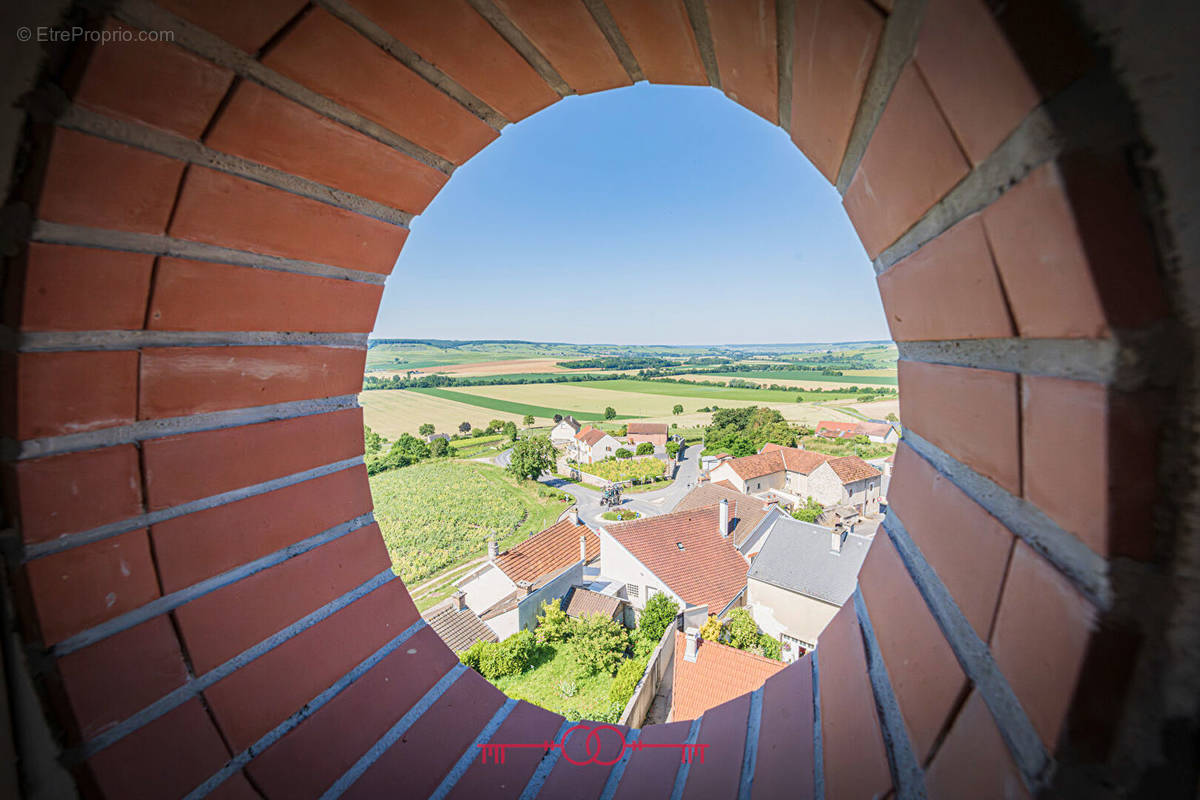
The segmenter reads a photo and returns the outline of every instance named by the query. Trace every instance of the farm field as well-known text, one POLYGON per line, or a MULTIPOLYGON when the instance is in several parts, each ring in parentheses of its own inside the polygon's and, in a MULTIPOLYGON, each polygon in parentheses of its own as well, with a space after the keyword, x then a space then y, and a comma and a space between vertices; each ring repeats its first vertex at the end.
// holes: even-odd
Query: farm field
MULTIPOLYGON (((720 387, 673 383, 662 381, 612 380, 602 381, 581 382, 570 386, 581 388, 595 388, 610 391, 628 392, 705 400, 726 401, 745 401, 752 403, 794 402, 797 394, 805 394, 805 400, 814 401, 838 399, 838 395, 831 395, 827 393, 805 393, 801 391, 789 393, 766 389, 755 389, 720 387)), ((853 393, 847 392, 840 397, 854 397, 853 393)))
MULTIPOLYGON (((672 395, 621 391, 599 388, 601 384, 616 383, 633 383, 642 384, 646 382, 605 381, 597 382, 550 384, 535 384, 459 387, 455 391, 480 397, 552 408, 586 410, 594 416, 601 416, 606 407, 612 406, 621 420, 631 417, 672 417, 673 405, 683 403, 686 412, 695 412, 701 407, 711 404, 711 400, 672 395)), ((739 401, 727 405, 753 405, 753 402, 739 401)), ((582 421, 589 419, 575 415, 582 421)), ((782 400, 787 395, 778 395, 782 400)))
MULTIPOLYGON (((404 390, 464 403, 468 403, 490 409, 523 417, 528 414, 532 414, 536 417, 551 418, 556 414, 572 414, 580 421, 598 421, 603 419, 603 405, 598 412, 577 410, 575 406, 566 406, 560 407, 537 405, 490 395, 466 391, 476 387, 463 387, 458 389, 425 388, 404 390)), ((505 387, 482 387, 487 389, 505 387)))
MULTIPOLYGON (((521 427, 524 415, 496 411, 476 405, 458 402, 409 390, 373 390, 359 394, 359 401, 364 409, 364 423, 389 440, 394 440, 404 433, 416 435, 421 424, 432 423, 438 432, 455 433, 463 421, 470 422, 473 427, 486 427, 491 419, 511 420, 521 427)), ((540 422, 550 423, 548 418, 540 422)))
MULTIPOLYGON (((696 374, 689 373, 671 376, 673 377, 688 380, 716 382, 726 384, 731 380, 737 378, 768 384, 777 384, 802 390, 809 389, 844 389, 848 384, 837 382, 842 379, 827 379, 823 380, 809 379, 800 380, 784 378, 774 378, 768 379, 745 377, 751 373, 703 374, 696 374)), ((772 375, 783 374, 771 372, 772 375)))
POLYGON ((579 465, 578 469, 589 474, 611 481, 622 481, 632 479, 641 480, 663 476, 665 469, 665 462, 651 456, 647 457, 618 460, 607 460, 590 464, 579 465))
POLYGON ((900 417, 900 402, 897 398, 890 400, 881 400, 868 403, 856 403, 845 406, 873 419, 885 419, 888 413, 893 413, 900 417))
POLYGON ((502 551, 554 523, 568 505, 562 501, 539 496, 540 484, 520 484, 498 468, 476 462, 437 459, 381 473, 369 478, 375 513, 396 574, 410 584, 429 578, 457 564, 484 554, 489 536, 496 534, 502 551))
POLYGON ((844 375, 840 376, 802 370, 753 370, 732 372, 710 376, 716 378, 740 378, 768 383, 779 383, 781 379, 803 381, 815 380, 828 383, 834 386, 841 385, 881 385, 894 386, 898 382, 894 371, 889 375, 874 375, 866 373, 887 372, 883 370, 846 370, 844 375))

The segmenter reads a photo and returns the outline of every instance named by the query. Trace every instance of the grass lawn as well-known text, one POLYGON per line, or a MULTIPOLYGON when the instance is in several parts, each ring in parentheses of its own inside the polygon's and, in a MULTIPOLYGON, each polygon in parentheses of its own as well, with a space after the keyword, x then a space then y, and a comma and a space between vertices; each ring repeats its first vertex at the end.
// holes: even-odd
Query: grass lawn
POLYGON ((856 455, 864 459, 873 459, 887 456, 893 454, 897 448, 893 445, 880 443, 873 443, 866 445, 856 445, 852 441, 840 439, 831 439, 814 435, 801 438, 799 443, 806 449, 838 457, 856 455))
POLYGON ((611 521, 624 521, 637 519, 639 515, 636 511, 625 509, 619 509, 617 510, 604 512, 601 516, 603 519, 611 521))
POLYGON ((593 718, 610 710, 609 692, 614 677, 603 673, 591 676, 582 675, 576 665, 568 644, 546 645, 531 668, 516 676, 506 676, 492 682, 510 698, 525 700, 573 720, 593 718))
POLYGON ((530 413, 537 417, 552 417, 556 414, 573 415, 576 419, 584 421, 596 421, 603 420, 603 408, 600 413, 579 411, 568 408, 555 408, 505 400, 467 392, 440 388, 417 388, 404 390, 490 409, 522 417, 530 413))

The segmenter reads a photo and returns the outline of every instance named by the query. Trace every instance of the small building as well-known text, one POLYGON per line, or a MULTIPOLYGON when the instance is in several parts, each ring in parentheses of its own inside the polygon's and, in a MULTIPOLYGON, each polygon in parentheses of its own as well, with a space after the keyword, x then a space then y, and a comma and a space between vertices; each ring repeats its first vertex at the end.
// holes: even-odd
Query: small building
POLYGON ((824 506, 840 505, 853 507, 862 515, 878 515, 882 492, 882 472, 854 455, 830 459, 814 470, 808 478, 807 487, 808 495, 824 506))
POLYGON ((809 475, 818 467, 830 459, 828 455, 811 451, 768 443, 758 454, 722 461, 710 470, 709 477, 714 483, 727 482, 740 492, 749 494, 771 490, 783 491, 802 500, 813 493, 808 488, 809 475))
POLYGON ((456 591, 452 597, 426 611, 423 617, 427 623, 443 641, 451 651, 457 653, 467 649, 477 641, 495 642, 499 641, 497 634, 490 628, 466 605, 464 592, 456 591))
POLYGON ((574 441, 576 434, 581 430, 581 425, 571 416, 566 416, 561 419, 551 430, 549 437, 552 444, 556 447, 565 447, 574 441))
POLYGON ((582 587, 572 587, 563 600, 563 609, 568 616, 574 618, 588 617, 598 613, 619 622, 623 620, 625 601, 615 596, 593 591, 582 587))
POLYGON ((710 709, 760 688, 765 682, 784 668, 784 663, 719 643, 701 640, 695 628, 690 628, 687 633, 676 631, 671 710, 668 718, 670 722, 696 719, 710 709))
POLYGON ((612 436, 604 431, 589 425, 581 429, 574 437, 573 445, 568 448, 568 455, 581 464, 591 464, 615 455, 617 449, 621 448, 621 443, 612 436))
POLYGON ((426 443, 431 443, 438 439, 443 439, 449 441, 451 438, 449 434, 443 433, 435 433, 423 437, 426 443))
POLYGON ((654 445, 657 451, 661 451, 665 449, 669 434, 669 426, 665 423, 629 422, 627 426, 626 441, 631 444, 636 445, 644 442, 648 442, 654 445))
POLYGON ((861 435, 876 443, 896 444, 900 438, 899 424, 888 422, 869 421, 859 422, 821 421, 816 425, 815 434, 824 438, 845 439, 852 439, 861 435))

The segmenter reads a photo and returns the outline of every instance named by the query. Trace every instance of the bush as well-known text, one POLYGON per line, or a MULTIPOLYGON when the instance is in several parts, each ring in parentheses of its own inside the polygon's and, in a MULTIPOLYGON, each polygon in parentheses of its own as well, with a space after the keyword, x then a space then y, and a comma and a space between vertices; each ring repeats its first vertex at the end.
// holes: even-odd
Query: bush
POLYGON ((750 650, 759 644, 760 632, 749 611, 744 608, 737 608, 729 613, 725 628, 725 632, 729 645, 744 650, 750 650))
POLYGON ((606 407, 604 413, 604 419, 609 420, 614 419, 617 415, 617 413, 613 407, 606 407))
POLYGON ((624 627, 612 619, 599 612, 588 617, 576 620, 571 644, 577 666, 586 674, 592 675, 600 673, 613 674, 618 668, 629 645, 629 635, 624 627))
POLYGON ((609 699, 611 703, 620 705, 622 709, 627 705, 644 673, 648 663, 648 656, 628 659, 622 662, 619 667, 615 678, 610 688, 609 699))
POLYGON ((809 495, 805 504, 794 509, 790 514, 796 519, 814 524, 824 510, 820 503, 809 495))
POLYGON ((677 616, 680 607, 664 593, 660 592, 649 599, 639 618, 638 627, 635 634, 635 650, 639 655, 651 653, 677 616))
POLYGON ((780 640, 763 633, 760 637, 760 647, 764 656, 775 660, 782 660, 782 644, 780 640))
POLYGON ((636 455, 652 455, 655 449, 653 444, 649 442, 643 442, 638 444, 636 451, 636 455))
POLYGON ((719 642, 723 631, 723 626, 719 619, 714 615, 709 615, 707 620, 700 630, 700 636, 704 641, 719 642))
POLYGON ((468 648, 458 654, 460 661, 465 665, 478 672, 480 671, 480 664, 482 652, 490 643, 482 641, 477 641, 468 648))
POLYGON ((666 445, 666 450, 669 456, 675 458, 679 452, 680 446, 678 442, 674 440, 669 440, 666 445))
POLYGON ((451 449, 447 440, 439 438, 433 440, 430 444, 430 448, 431 456, 437 458, 449 456, 451 449))
POLYGON ((536 637, 538 643, 543 644, 562 642, 569 638, 573 632, 573 622, 561 608, 561 600, 556 598, 551 602, 543 601, 540 608, 541 613, 537 616, 536 637))
POLYGON ((459 653, 460 661, 478 672, 489 680, 519 674, 527 669, 538 652, 538 646, 534 636, 530 631, 522 630, 500 643, 478 641, 469 648, 459 653))
POLYGON ((862 403, 867 402, 871 402, 877 398, 873 395, 862 395, 857 398, 858 402, 862 403))
POLYGON ((617 459, 627 459, 632 458, 633 454, 631 451, 626 448, 618 448, 614 454, 617 459))

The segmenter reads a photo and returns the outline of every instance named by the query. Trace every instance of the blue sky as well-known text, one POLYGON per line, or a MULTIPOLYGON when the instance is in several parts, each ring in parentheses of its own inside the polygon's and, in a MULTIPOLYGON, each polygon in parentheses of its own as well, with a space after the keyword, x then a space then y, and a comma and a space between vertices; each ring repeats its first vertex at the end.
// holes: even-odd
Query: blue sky
POLYGON ((496 141, 457 171, 413 227, 388 281, 374 337, 692 344, 836 341, 889 338, 871 267, 834 190, 782 132, 710 88, 643 85, 568 99, 505 129, 496 141))

